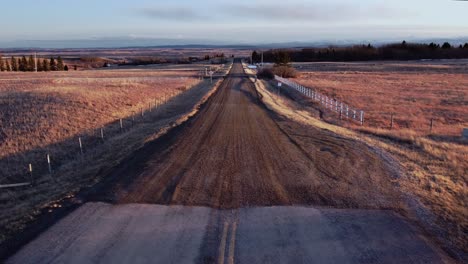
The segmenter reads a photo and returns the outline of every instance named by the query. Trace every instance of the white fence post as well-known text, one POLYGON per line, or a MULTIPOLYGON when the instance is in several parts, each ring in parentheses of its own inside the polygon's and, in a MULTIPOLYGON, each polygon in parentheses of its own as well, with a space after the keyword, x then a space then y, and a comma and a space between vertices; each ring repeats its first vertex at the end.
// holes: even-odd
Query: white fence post
POLYGON ((80 151, 81 155, 83 155, 83 150, 81 137, 78 138, 80 151))
POLYGON ((52 170, 50 156, 51 155, 47 154, 47 160, 49 173, 52 174, 52 170))
POLYGON ((34 186, 35 184, 33 174, 32 164, 30 162, 29 166, 30 182, 30 184, 34 186))
POLYGON ((360 117, 361 127, 364 123, 364 111, 360 111, 360 117))

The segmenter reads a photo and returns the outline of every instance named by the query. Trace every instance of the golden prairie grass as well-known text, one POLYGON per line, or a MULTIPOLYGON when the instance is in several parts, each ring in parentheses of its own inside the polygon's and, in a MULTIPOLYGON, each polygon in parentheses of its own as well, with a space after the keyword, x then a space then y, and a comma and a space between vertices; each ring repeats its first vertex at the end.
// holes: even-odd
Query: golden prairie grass
POLYGON ((185 77, 165 77, 156 72, 115 71, 111 72, 101 71, 80 72, 66 75, 62 73, 52 73, 0 74, 0 162, 4 166, 0 166, 1 180, 8 176, 24 173, 29 162, 34 163, 44 153, 34 150, 44 148, 56 153, 61 151, 54 149, 54 144, 73 138, 83 133, 88 133, 92 130, 103 127, 112 122, 121 118, 128 118, 160 102, 162 98, 169 98, 196 85, 200 82, 197 78, 185 77))
POLYGON ((463 128, 468 126, 468 75, 457 73, 452 74, 448 73, 395 72, 377 71, 372 72, 338 71, 328 71, 326 72, 303 72, 301 77, 294 80, 305 86, 316 89, 320 92, 343 101, 352 106, 365 111, 365 126, 373 128, 390 128, 392 113, 394 117, 394 130, 411 130, 420 135, 432 133, 437 135, 460 136, 463 128), (433 128, 430 132, 430 124, 433 118, 433 128))

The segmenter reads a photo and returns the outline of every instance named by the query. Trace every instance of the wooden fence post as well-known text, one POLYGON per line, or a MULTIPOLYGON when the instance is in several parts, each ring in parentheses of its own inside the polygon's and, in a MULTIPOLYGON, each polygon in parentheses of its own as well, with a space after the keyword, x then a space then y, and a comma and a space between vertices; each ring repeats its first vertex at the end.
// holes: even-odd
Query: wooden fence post
POLYGON ((394 114, 391 114, 391 119, 390 128, 392 131, 394 124, 394 114))
POLYGON ((83 153, 82 140, 80 136, 79 138, 78 141, 79 139, 79 143, 80 153, 82 157, 83 155, 83 153))
POLYGON ((49 175, 54 182, 57 182, 55 178, 53 177, 53 173, 51 163, 50 155, 48 154, 47 153, 47 158, 49 173, 49 175))
POLYGON ((30 182, 30 183, 33 187, 35 184, 35 183, 32 170, 32 165, 30 162, 29 166, 30 182))
POLYGON ((432 133, 433 127, 433 120, 434 122, 433 118, 431 118, 430 123, 430 131, 428 132, 432 133))

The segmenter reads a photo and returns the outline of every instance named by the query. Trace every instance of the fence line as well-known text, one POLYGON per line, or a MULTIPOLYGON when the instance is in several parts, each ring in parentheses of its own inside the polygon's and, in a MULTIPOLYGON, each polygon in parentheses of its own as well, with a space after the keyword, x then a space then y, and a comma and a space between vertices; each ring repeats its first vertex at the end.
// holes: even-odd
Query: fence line
MULTIPOLYGON (((4 184, 0 184, 0 189, 5 188, 12 188, 26 186, 33 186, 38 182, 35 180, 47 175, 56 181, 56 175, 52 174, 59 167, 71 159, 78 156, 83 162, 86 154, 93 150, 96 151, 95 145, 104 144, 105 139, 132 129, 135 123, 138 119, 144 121, 145 117, 171 102, 177 96, 190 90, 188 89, 183 91, 176 89, 175 91, 164 94, 160 97, 154 99, 154 104, 148 103, 147 108, 141 107, 139 113, 132 112, 132 115, 126 118, 119 118, 107 124, 103 127, 85 130, 81 133, 69 141, 64 143, 60 148, 68 150, 64 152, 58 151, 61 154, 55 155, 49 151, 49 147, 33 151, 43 153, 43 160, 36 160, 33 162, 27 162, 23 169, 16 168, 14 174, 10 173, 9 168, 6 169, 7 174, 5 178, 0 179, 1 180, 20 177, 24 179, 29 179, 29 181, 4 184), (33 163, 35 171, 33 173, 33 163), (56 157, 60 156, 62 159, 56 157)), ((18 157, 15 166, 16 167, 21 163, 22 157, 18 157)), ((226 65, 220 69, 229 68, 230 65, 226 65)), ((6 159, 10 164, 10 155, 6 159)))
MULTIPOLYGON (((64 142, 64 146, 58 148, 67 149, 65 152, 57 151, 50 151, 48 147, 38 150, 34 150, 43 153, 43 160, 37 159, 30 163, 28 162, 24 168, 24 171, 20 169, 20 171, 16 170, 12 174, 8 173, 6 179, 16 178, 20 177, 25 179, 29 178, 31 182, 0 184, 0 188, 11 188, 34 185, 36 179, 45 175, 49 175, 53 181, 57 181, 53 174, 54 170, 62 165, 62 160, 66 161, 78 155, 82 161, 88 152, 96 146, 104 143, 105 139, 131 129, 135 120, 135 113, 127 118, 119 118, 109 123, 102 127, 83 131, 71 140, 75 143, 68 142, 64 142), (32 163, 34 164, 35 170, 33 175, 32 163), (70 151, 66 147, 71 147, 70 151), (55 156, 53 152, 58 152, 55 156), (57 158, 59 155, 62 159, 57 158), (131 122, 132 125, 127 125, 131 122), (76 151, 74 146, 76 144, 76 151)), ((146 110, 151 113, 153 109, 159 109, 171 101, 175 97, 184 92, 178 91, 169 95, 163 95, 159 105, 152 105, 147 109, 141 108, 141 115, 137 114, 139 120, 143 121, 147 115, 142 113, 146 110)), ((18 156, 16 166, 21 162, 18 160, 23 158, 18 156)), ((8 172, 8 167, 6 172, 8 172)))
POLYGON ((358 122, 362 125, 364 125, 364 116, 365 112, 351 107, 345 103, 333 98, 331 98, 318 92, 314 89, 309 88, 284 78, 275 75, 275 80, 276 80, 294 89, 324 106, 326 110, 327 109, 338 114, 340 119, 344 119, 358 122))

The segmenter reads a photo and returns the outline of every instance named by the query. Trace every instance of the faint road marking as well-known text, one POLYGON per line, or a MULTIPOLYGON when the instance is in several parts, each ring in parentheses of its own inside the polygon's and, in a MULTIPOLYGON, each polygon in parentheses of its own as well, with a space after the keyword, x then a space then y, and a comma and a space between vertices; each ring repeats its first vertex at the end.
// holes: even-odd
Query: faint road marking
POLYGON ((230 240, 229 248, 228 263, 229 264, 234 264, 234 258, 235 246, 236 234, 237 226, 237 222, 234 222, 232 225, 230 240))
POLYGON ((219 247, 218 258, 218 263, 220 264, 224 264, 224 260, 225 250, 226 245, 227 235, 229 224, 226 220, 224 223, 224 224, 222 236, 221 241, 221 243, 219 247))

